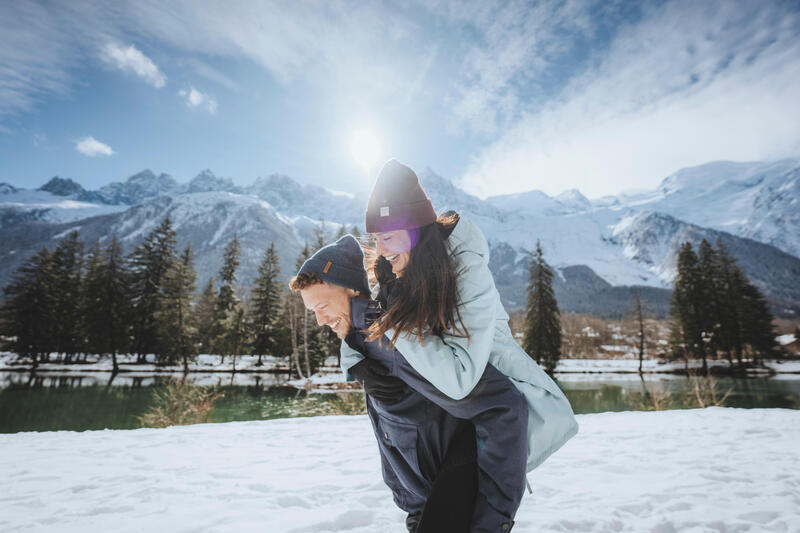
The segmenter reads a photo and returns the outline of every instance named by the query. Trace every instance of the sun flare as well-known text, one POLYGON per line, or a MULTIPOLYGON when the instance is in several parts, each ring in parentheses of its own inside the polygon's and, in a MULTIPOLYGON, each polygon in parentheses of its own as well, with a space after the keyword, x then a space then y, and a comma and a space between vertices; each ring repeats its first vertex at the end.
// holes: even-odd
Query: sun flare
POLYGON ((375 163, 378 157, 380 149, 380 145, 377 137, 372 131, 366 130, 358 130, 351 136, 351 153, 354 160, 363 170, 368 172, 375 163))

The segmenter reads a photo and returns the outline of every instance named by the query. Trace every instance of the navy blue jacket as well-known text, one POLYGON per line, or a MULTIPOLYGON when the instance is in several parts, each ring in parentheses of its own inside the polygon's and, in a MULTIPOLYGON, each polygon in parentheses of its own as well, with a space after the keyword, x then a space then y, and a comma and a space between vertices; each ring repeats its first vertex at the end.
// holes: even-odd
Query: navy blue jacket
MULTIPOLYGON (((392 376, 401 378, 415 393, 390 407, 370 398, 367 404, 381 453, 384 477, 399 506, 410 513, 423 506, 435 474, 429 470, 440 464, 450 440, 459 429, 452 419, 474 423, 477 440, 478 488, 472 522, 471 532, 501 532, 504 524, 511 524, 524 492, 528 443, 527 434, 528 410, 524 397, 508 378, 488 364, 474 389, 463 399, 456 400, 444 394, 420 375, 384 337, 382 341, 366 342, 362 335, 349 335, 346 341, 354 349, 384 365, 392 376), (449 417, 438 414, 422 402, 423 397, 443 410, 449 417), (409 494, 420 497, 408 508, 409 494), (403 454, 402 460, 398 460, 398 452, 415 449, 412 453, 403 454), (422 441, 420 446, 415 446, 418 434, 422 441)), ((351 316, 355 330, 365 329, 365 312, 377 304, 369 299, 351 299, 351 316)))

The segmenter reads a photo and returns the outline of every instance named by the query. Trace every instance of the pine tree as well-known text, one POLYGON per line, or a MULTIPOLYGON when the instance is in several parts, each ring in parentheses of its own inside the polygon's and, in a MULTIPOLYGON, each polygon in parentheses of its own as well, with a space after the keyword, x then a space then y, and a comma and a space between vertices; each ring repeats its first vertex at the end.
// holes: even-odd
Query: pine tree
POLYGON ((354 226, 351 227, 350 234, 354 236, 357 240, 359 240, 361 236, 361 232, 359 231, 358 227, 354 225, 354 226))
POLYGON ((549 372, 553 372, 558 362, 561 352, 561 339, 560 314, 552 287, 553 271, 549 265, 544 259, 541 244, 537 241, 536 249, 531 261, 529 271, 528 295, 523 346, 526 352, 549 372))
POLYGON ((210 278, 198 299, 195 309, 195 315, 197 323, 197 339, 199 348, 202 353, 209 353, 212 351, 215 323, 216 291, 214 285, 214 279, 210 278))
POLYGON ((773 318, 766 301, 760 290, 750 282, 747 276, 738 266, 722 243, 718 240, 716 251, 720 276, 723 281, 723 300, 725 304, 722 308, 721 315, 723 344, 725 349, 734 351, 738 364, 742 365, 742 356, 745 346, 749 347, 754 357, 754 362, 758 361, 758 355, 766 356, 775 355, 777 348, 774 329, 772 324, 773 318))
POLYGON ((753 284, 747 280, 742 288, 742 334, 744 342, 750 346, 753 356, 753 363, 758 365, 758 356, 774 356, 777 352, 777 343, 775 337, 775 333, 772 323, 773 317, 769 309, 765 298, 759 289, 753 284))
POLYGON ((320 225, 316 227, 313 232, 315 239, 314 245, 315 247, 314 252, 326 245, 326 224, 324 220, 321 220, 320 225))
POLYGON ((239 334, 234 327, 235 313, 240 303, 235 293, 234 284, 236 280, 236 271, 240 263, 241 251, 240 243, 236 233, 231 242, 227 245, 223 255, 223 264, 219 272, 220 285, 215 304, 215 323, 214 348, 223 358, 227 355, 232 355, 239 340, 235 337, 239 334))
POLYGON ((146 236, 142 244, 135 249, 130 257, 131 273, 131 292, 133 307, 132 317, 134 341, 133 349, 138 355, 137 362, 144 362, 147 354, 157 352, 159 348, 159 326, 156 316, 160 303, 162 284, 167 271, 175 260, 176 234, 172 227, 171 219, 168 215, 156 229, 146 236))
POLYGON ((286 325, 281 322, 281 312, 283 307, 281 299, 280 272, 278 257, 274 244, 271 242, 259 267, 252 291, 251 310, 251 321, 253 344, 253 352, 259 356, 257 365, 262 366, 262 354, 277 354, 279 348, 284 348, 287 338, 286 325))
POLYGON ((4 300, 0 310, 1 336, 7 339, 3 346, 4 350, 12 351, 23 357, 31 357, 35 369, 40 362, 45 362, 56 341, 56 318, 54 314, 52 256, 50 251, 44 247, 21 265, 13 275, 10 284, 4 288, 4 300))
POLYGON ((55 323, 55 350, 63 355, 67 362, 83 348, 84 341, 81 302, 83 267, 83 244, 79 239, 78 231, 72 231, 63 239, 59 243, 52 255, 51 264, 52 271, 53 311, 54 316, 58 318, 55 323))
POLYGON ((715 356, 718 350, 724 350, 725 346, 722 322, 722 309, 724 297, 724 274, 721 270, 718 254, 707 240, 703 239, 698 249, 698 262, 699 296, 698 301, 701 306, 698 311, 701 321, 700 326, 705 345, 705 352, 710 356, 715 356))
POLYGON ((742 365, 742 353, 743 349, 742 338, 741 291, 744 281, 743 274, 736 264, 735 260, 731 257, 722 242, 718 240, 716 245, 717 268, 721 282, 721 292, 719 312, 720 326, 720 332, 719 347, 725 351, 728 361, 732 364, 734 355, 738 364, 742 365))
POLYGON ((175 260, 165 274, 157 316, 160 327, 160 353, 159 361, 166 364, 173 364, 178 361, 182 361, 185 373, 189 371, 189 360, 195 358, 197 354, 196 345, 196 337, 197 331, 192 306, 196 277, 194 269, 191 245, 187 245, 180 258, 175 260))
MULTIPOLYGON (((680 324, 680 339, 682 351, 686 358, 701 358, 703 362, 703 370, 707 371, 705 343, 704 337, 703 324, 706 319, 703 314, 705 305, 700 301, 703 296, 702 284, 697 257, 690 243, 685 242, 681 247, 678 257, 677 268, 678 272, 676 277, 670 313, 674 320, 673 324, 680 324)), ((674 340, 678 335, 671 335, 674 340)))
POLYGON ((130 313, 129 302, 128 273, 118 239, 115 235, 107 248, 102 248, 99 243, 94 246, 89 257, 84 287, 84 311, 88 352, 100 354, 111 354, 114 372, 118 371, 117 354, 128 350, 130 313))

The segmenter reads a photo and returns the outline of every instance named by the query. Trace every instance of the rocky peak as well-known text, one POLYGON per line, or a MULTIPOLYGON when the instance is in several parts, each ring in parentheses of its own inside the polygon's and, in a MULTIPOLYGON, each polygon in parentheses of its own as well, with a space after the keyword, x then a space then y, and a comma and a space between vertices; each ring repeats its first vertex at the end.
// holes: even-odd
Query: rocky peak
POLYGON ((216 191, 241 192, 240 188, 234 185, 233 181, 229 178, 218 177, 209 169, 205 169, 192 179, 188 184, 187 192, 193 193, 196 192, 211 192, 216 191))
POLYGON ((45 191, 58 196, 69 196, 82 193, 84 190, 82 186, 71 179, 67 178, 66 179, 55 176, 49 180, 46 184, 39 188, 39 190, 45 191))

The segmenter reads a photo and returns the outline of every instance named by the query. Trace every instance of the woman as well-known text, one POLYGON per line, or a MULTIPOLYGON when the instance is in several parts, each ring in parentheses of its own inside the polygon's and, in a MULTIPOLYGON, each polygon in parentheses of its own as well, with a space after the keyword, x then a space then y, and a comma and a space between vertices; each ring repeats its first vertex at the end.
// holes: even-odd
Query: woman
MULTIPOLYGON (((499 458, 496 453, 481 453, 495 436, 476 424, 478 479, 479 491, 475 508, 482 506, 499 516, 513 516, 519 504, 522 488, 516 480, 540 464, 577 432, 577 425, 569 403, 563 393, 544 371, 515 343, 508 326, 508 316, 503 307, 488 267, 488 245, 480 230, 464 218, 453 215, 437 217, 414 172, 392 159, 381 170, 367 205, 366 230, 374 236, 378 255, 388 261, 395 279, 376 271, 377 262, 370 266, 383 283, 382 293, 385 298, 385 312, 369 326, 370 340, 379 340, 385 336, 415 371, 445 395, 456 401, 481 394, 476 388, 486 372, 496 370, 507 377, 523 397, 528 409, 527 454, 517 472, 498 471, 499 458)), ((362 355, 344 344, 342 348, 342 366, 346 371, 362 360, 362 355)), ((486 531, 510 529, 509 521, 501 521, 496 529, 486 526, 486 531)))

